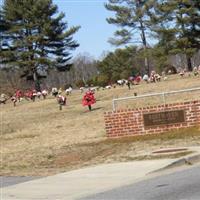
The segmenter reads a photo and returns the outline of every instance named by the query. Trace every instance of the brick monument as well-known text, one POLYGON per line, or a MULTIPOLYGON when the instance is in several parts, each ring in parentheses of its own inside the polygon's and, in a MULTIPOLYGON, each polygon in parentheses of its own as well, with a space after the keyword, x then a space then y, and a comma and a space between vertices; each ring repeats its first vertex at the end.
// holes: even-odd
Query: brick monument
POLYGON ((108 137, 116 137, 129 136, 150 134, 167 132, 167 131, 190 127, 200 125, 200 100, 195 101, 191 101, 179 103, 174 103, 156 106, 151 106, 142 108, 132 109, 126 109, 109 112, 104 113, 105 123, 106 133, 108 137))

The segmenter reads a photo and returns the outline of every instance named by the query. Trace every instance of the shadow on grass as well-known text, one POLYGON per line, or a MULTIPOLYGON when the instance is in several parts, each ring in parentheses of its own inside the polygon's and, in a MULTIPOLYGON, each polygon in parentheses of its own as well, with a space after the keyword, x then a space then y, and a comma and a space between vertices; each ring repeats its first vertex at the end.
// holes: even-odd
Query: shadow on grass
POLYGON ((92 111, 98 110, 101 109, 105 107, 103 107, 99 107, 95 108, 92 108, 91 112, 92 111))
POLYGON ((95 111, 105 108, 103 107, 95 107, 97 108, 92 108, 92 110, 90 111, 91 110, 86 110, 82 112, 80 113, 82 114, 90 113, 94 111, 95 111))
POLYGON ((105 144, 124 144, 122 143, 128 144, 136 142, 141 142, 154 140, 161 141, 159 142, 164 141, 173 140, 191 138, 196 136, 200 136, 200 128, 198 125, 197 127, 187 128, 180 129, 162 133, 160 134, 151 134, 143 135, 131 136, 127 136, 116 138, 107 138, 103 140, 98 142, 89 143, 86 145, 90 145, 105 144))

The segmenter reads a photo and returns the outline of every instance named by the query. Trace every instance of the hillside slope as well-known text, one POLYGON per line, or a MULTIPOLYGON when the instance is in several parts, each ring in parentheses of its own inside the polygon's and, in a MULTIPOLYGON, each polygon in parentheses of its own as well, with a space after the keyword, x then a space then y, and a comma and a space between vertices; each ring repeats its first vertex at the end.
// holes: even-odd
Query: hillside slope
MULTIPOLYGON (((108 156, 116 152, 107 145, 105 149, 101 149, 101 142, 106 142, 106 137, 104 127, 104 112, 112 110, 112 99, 118 97, 129 96, 133 96, 136 91, 138 95, 147 93, 168 91, 196 87, 200 87, 200 77, 186 77, 182 78, 178 76, 170 76, 168 80, 157 83, 148 84, 144 83, 140 85, 134 86, 129 91, 127 86, 114 88, 109 90, 103 90, 97 91, 95 95, 97 100, 92 112, 88 112, 81 104, 82 94, 78 91, 74 91, 71 95, 67 97, 67 106, 60 112, 56 100, 50 96, 45 100, 36 100, 36 102, 31 102, 23 101, 14 108, 11 103, 0 106, 1 126, 1 153, 2 157, 1 174, 8 174, 6 175, 18 174, 22 175, 27 174, 47 174, 56 173, 61 170, 65 170, 69 168, 71 162, 75 159, 77 168, 81 162, 83 156, 85 155, 87 163, 92 160, 94 155, 90 152, 98 152, 99 147, 100 153, 103 157, 108 156), (75 148, 77 151, 74 155, 75 148)), ((153 99, 151 98, 135 102, 133 101, 119 103, 118 108, 138 106, 144 106, 155 103, 157 104, 162 103, 162 98, 153 99)), ((173 101, 181 101, 191 99, 200 99, 200 91, 193 93, 187 93, 166 98, 168 102, 173 101)), ((200 132, 198 128, 195 131, 195 141, 191 141, 191 145, 198 145, 200 140, 199 136, 200 132)), ((139 149, 145 146, 143 141, 139 149)), ((190 139, 185 145, 189 145, 190 139)), ((101 157, 101 163, 105 160, 101 157)), ((170 145, 166 143, 165 146, 170 145)), ((134 146, 134 140, 132 145, 134 146)), ((160 142, 158 146, 162 144, 160 142)))

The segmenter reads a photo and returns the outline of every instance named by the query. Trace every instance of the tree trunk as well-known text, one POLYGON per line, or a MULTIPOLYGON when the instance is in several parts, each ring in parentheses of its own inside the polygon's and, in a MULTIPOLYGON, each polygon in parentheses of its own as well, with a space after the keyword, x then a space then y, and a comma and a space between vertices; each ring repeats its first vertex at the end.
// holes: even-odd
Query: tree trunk
MULTIPOLYGON (((145 52, 146 56, 145 54, 144 66, 145 64, 145 73, 149 75, 147 76, 150 76, 150 72, 149 59, 147 55, 147 43, 146 39, 145 30, 144 23, 142 17, 139 17, 140 28, 141 32, 141 37, 145 52)), ((136 0, 136 6, 138 10, 140 10, 143 4, 144 3, 140 0, 136 0)))
POLYGON ((39 83, 38 77, 36 72, 33 73, 34 86, 35 90, 41 92, 40 81, 39 83))
POLYGON ((192 71, 193 69, 191 59, 191 57, 187 55, 186 54, 187 64, 188 71, 192 71))
MULTIPOLYGON (((147 45, 145 33, 144 28, 143 22, 144 21, 140 20, 141 35, 141 36, 145 52, 145 54, 148 54, 147 53, 147 45)), ((150 76, 150 69, 148 56, 146 55, 145 56, 145 73, 149 74, 147 75, 150 76)))

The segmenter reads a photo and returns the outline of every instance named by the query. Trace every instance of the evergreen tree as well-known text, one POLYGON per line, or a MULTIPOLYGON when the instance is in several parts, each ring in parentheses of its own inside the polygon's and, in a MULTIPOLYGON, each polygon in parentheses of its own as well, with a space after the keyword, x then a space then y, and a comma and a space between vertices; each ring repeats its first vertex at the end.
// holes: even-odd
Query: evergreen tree
MULTIPOLYGON (((3 16, 3 13, 1 9, 0 12, 0 39, 1 37, 0 44, 0 61, 1 63, 5 63, 6 61, 5 56, 2 55, 6 55, 6 51, 8 50, 7 46, 8 46, 7 36, 6 31, 8 31, 10 27, 9 28, 9 23, 6 22, 3 16)), ((2 66, 1 67, 2 69, 2 66)))
POLYGON ((132 47, 127 47, 124 49, 118 49, 114 52, 110 52, 102 61, 98 63, 98 68, 101 76, 103 77, 107 77, 108 81, 113 82, 115 82, 120 79, 127 79, 129 76, 138 74, 139 73, 139 69, 136 66, 136 57, 135 59, 136 51, 136 47, 130 46, 132 47))
POLYGON ((159 46, 164 48, 164 53, 167 55, 172 54, 176 54, 181 53, 186 55, 187 61, 188 70, 192 72, 192 67, 191 58, 200 48, 200 41, 199 37, 200 33, 200 1, 196 0, 161 0, 157 2, 155 7, 154 5, 154 12, 151 13, 151 20, 153 28, 151 29, 156 32, 159 39, 159 46))
POLYGON ((78 31, 79 27, 68 28, 67 23, 63 21, 64 13, 58 13, 58 7, 52 3, 52 0, 5 0, 2 9, 2 18, 9 28, 3 32, 1 32, 3 40, 6 41, 3 48, 7 51, 1 51, 1 60, 7 61, 10 67, 17 67, 23 72, 22 77, 34 80, 36 89, 40 91, 39 79, 42 73, 46 73, 49 68, 56 67, 60 71, 68 70, 71 65, 70 61, 71 57, 70 51, 79 46, 77 42, 73 40, 73 34, 78 31))
MULTIPOLYGON (((142 43, 143 48, 146 50, 148 45, 147 43, 147 39, 146 35, 149 30, 149 17, 147 14, 152 5, 152 1, 144 0, 109 0, 109 4, 105 4, 106 9, 115 12, 115 17, 108 18, 107 21, 110 24, 114 24, 121 28, 121 29, 116 31, 115 34, 115 38, 111 38, 109 41, 110 43, 118 46, 123 44, 132 43, 142 43), (140 34, 140 39, 138 39, 138 31, 140 34)), ((146 56, 145 61, 145 65, 146 73, 150 73, 148 58, 146 56)))

